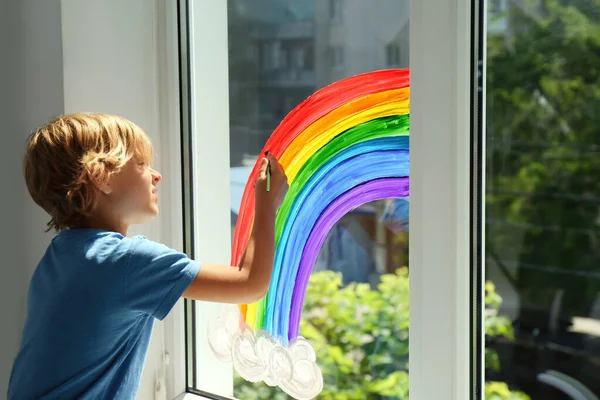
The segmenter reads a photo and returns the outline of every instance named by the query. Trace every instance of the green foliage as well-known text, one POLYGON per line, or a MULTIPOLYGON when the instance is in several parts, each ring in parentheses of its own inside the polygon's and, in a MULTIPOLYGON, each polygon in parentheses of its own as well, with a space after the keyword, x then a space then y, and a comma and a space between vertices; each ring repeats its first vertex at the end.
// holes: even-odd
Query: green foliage
POLYGON ((505 383, 497 382, 490 382, 486 384, 484 392, 485 394, 485 400, 530 400, 530 397, 524 394, 525 393, 511 391, 505 383))
POLYGON ((565 290, 561 308, 566 317, 589 314, 589 308, 600 287, 600 280, 585 277, 586 272, 598 272, 600 221, 598 199, 600 193, 600 81, 600 4, 597 0, 531 0, 524 2, 508 2, 513 6, 503 16, 509 25, 506 32, 488 35, 487 52, 487 106, 486 181, 487 253, 494 261, 489 268, 496 275, 500 270, 518 292, 522 309, 545 311, 549 308, 558 290, 565 290), (561 275, 550 272, 561 270, 561 275))
MULTIPOLYGON (((511 321, 505 316, 499 316, 498 311, 502 303, 502 299, 496 291, 495 285, 489 281, 485 285, 485 297, 484 301, 485 307, 485 316, 484 321, 486 338, 491 338, 502 337, 510 340, 514 340, 514 335, 511 321)), ((486 382, 484 390, 486 400, 530 400, 530 397, 521 392, 515 391, 511 391, 505 382, 486 382)), ((495 350, 485 347, 485 368, 494 371, 500 371, 501 366, 497 352, 495 350)))
POLYGON ((487 282, 485 286, 485 302, 486 308, 485 313, 485 332, 487 337, 504 337, 511 340, 514 340, 514 336, 512 328, 512 324, 509 318, 505 316, 498 316, 498 310, 502 302, 501 297, 496 293, 494 284, 491 282, 487 282))
MULTIPOLYGON (((329 271, 312 274, 307 290, 300 334, 311 341, 317 354, 317 361, 324 375, 324 388, 319 398, 326 400, 361 400, 408 399, 408 374, 409 282, 407 268, 401 268, 394 274, 383 275, 376 290, 371 289, 368 284, 351 284, 342 288, 342 278, 339 274, 329 271)), ((502 301, 489 282, 486 286, 486 335, 512 338, 512 329, 509 320, 494 315, 502 301)), ((268 399, 281 400, 290 398, 276 388, 271 388, 263 383, 251 384, 237 377, 235 383, 237 397, 244 400, 257 400, 268 399)), ((490 392, 495 400, 528 400, 528 396, 510 391, 503 383, 488 383, 490 392)))

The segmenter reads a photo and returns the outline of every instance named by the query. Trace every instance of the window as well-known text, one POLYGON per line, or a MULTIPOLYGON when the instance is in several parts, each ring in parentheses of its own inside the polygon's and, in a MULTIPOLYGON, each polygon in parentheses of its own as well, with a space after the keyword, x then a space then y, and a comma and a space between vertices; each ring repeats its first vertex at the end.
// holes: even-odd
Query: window
POLYGON ((261 56, 262 54, 261 63, 261 67, 264 69, 269 69, 272 63, 271 61, 272 55, 271 51, 270 50, 270 44, 267 42, 262 42, 261 47, 261 56))
MULTIPOLYGON (((408 199, 387 199, 364 204, 347 214, 333 226, 321 248, 307 291, 300 335, 311 338, 311 331, 319 331, 320 335, 311 339, 327 386, 322 395, 331 397, 335 392, 366 398, 371 395, 401 397, 408 391, 408 253, 408 199), (378 315, 377 323, 356 324, 356 319, 364 319, 365 315, 378 315), (339 326, 347 326, 347 334, 339 335, 339 326), (351 361, 361 365, 351 370, 346 367, 351 361), (385 388, 386 382, 395 382, 392 388, 385 388), (340 352, 333 358, 332 351, 340 352)), ((296 46, 287 46, 287 52, 293 57, 290 66, 302 69, 308 78, 291 86, 288 80, 271 77, 250 76, 247 71, 229 65, 229 87, 239 87, 241 82, 253 82, 248 87, 248 98, 257 106, 238 108, 230 93, 230 119, 257 120, 256 109, 273 118, 259 122, 257 139, 249 142, 246 127, 231 123, 229 127, 230 141, 231 181, 232 230, 234 228, 243 188, 253 166, 246 163, 248 159, 255 160, 273 130, 290 111, 317 90, 333 82, 331 70, 345 65, 344 46, 351 45, 352 38, 348 38, 346 43, 333 45, 326 35, 318 35, 326 26, 316 26, 309 38, 297 31, 285 12, 274 6, 268 11, 277 17, 268 22, 278 28, 271 29, 273 38, 262 38, 271 43, 281 36, 296 46), (330 49, 331 59, 317 58, 312 66, 306 63, 305 48, 330 49), (325 70, 320 78, 317 74, 317 70, 325 70), (273 96, 274 101, 266 101, 268 96, 273 96)), ((241 399, 257 399, 275 398, 283 392, 277 387, 271 388, 263 383, 250 383, 236 376, 234 380, 234 395, 241 399)), ((362 42, 367 43, 376 40, 382 31, 380 26, 374 23, 359 22, 357 28, 363 32, 362 42)), ((367 62, 366 58, 346 67, 357 73, 386 68, 386 63, 374 64, 367 62)), ((391 16, 408 12, 408 1, 387 4, 385 12, 391 16)), ((238 13, 229 15, 230 31, 237 31, 236 23, 251 19, 252 15, 238 13)), ((329 22, 309 12, 306 23, 314 25, 329 22)), ((263 5, 256 1, 253 7, 247 7, 249 13, 267 13, 263 5)), ((339 17, 340 1, 331 1, 331 18, 339 17)), ((354 12, 358 22, 370 5, 362 3, 354 12)), ((234 37, 229 35, 229 48, 239 48, 243 43, 233 43, 234 37)), ((256 20, 254 28, 258 31, 262 22, 256 20)), ((318 7, 315 1, 310 7, 318 7)), ((336 76, 336 80, 347 76, 336 76)))
POLYGON ((386 64, 391 67, 400 65, 401 59, 400 46, 396 44, 390 44, 386 46, 386 64))
POLYGON ((339 68, 344 66, 344 47, 337 45, 333 45, 335 46, 331 46, 330 52, 331 56, 331 67, 335 68, 339 68))
MULTIPOLYGON (((266 41, 262 41, 262 68, 265 70, 269 70, 276 69, 282 66, 285 62, 285 51, 281 47, 281 43, 276 40, 270 40, 266 41)), ((252 62, 253 58, 246 56, 245 58, 248 62, 252 62)), ((253 46, 255 44, 249 44, 249 46, 253 46)))
MULTIPOLYGON (((260 8, 266 3, 257 1, 257 7, 228 7, 222 2, 180 2, 180 31, 189 41, 181 40, 184 151, 184 170, 190 174, 184 183, 189 217, 187 236, 191 252, 202 260, 227 264, 231 253, 231 237, 237 216, 240 192, 246 182, 248 170, 282 117, 318 89, 346 77, 387 67, 381 50, 405 28, 409 13, 417 17, 410 28, 410 45, 418 57, 411 57, 411 128, 420 134, 411 138, 411 199, 385 199, 360 205, 334 224, 321 248, 307 293, 302 330, 318 325, 326 334, 314 339, 317 355, 330 393, 369 399, 407 398, 409 386, 411 398, 463 400, 469 398, 474 384, 469 366, 475 368, 470 335, 473 317, 478 313, 468 295, 471 269, 469 225, 470 83, 471 74, 470 43, 462 33, 470 31, 470 15, 446 18, 455 9, 471 10, 467 0, 423 0, 410 5, 408 1, 387 2, 379 8, 365 6, 344 9, 344 17, 356 21, 347 36, 331 38, 327 26, 327 8, 320 1, 287 2, 285 10, 260 8), (312 45, 302 79, 285 80, 285 71, 263 74, 261 66, 234 49, 256 41, 288 40, 295 35, 312 45), (330 59, 329 50, 334 45, 349 50, 330 59), (291 29, 290 17, 310 29, 291 29), (239 24, 245 25, 245 35, 230 33, 239 24), (360 324, 360 317, 376 318, 378 323, 360 324), (404 267, 409 264, 410 286, 404 267), (332 68, 334 60, 345 68, 332 68), (410 302, 410 333, 407 308, 410 302), (440 36, 439 31, 457 33, 440 36)), ((231 365, 217 360, 211 352, 206 339, 207 326, 219 316, 220 305, 188 301, 186 310, 187 356, 187 391, 209 398, 269 398, 278 390, 242 381, 233 374, 231 365)))
POLYGON ((337 21, 341 20, 342 9, 341 8, 342 4, 342 0, 329 0, 329 18, 332 20, 337 20, 337 21))
POLYGON ((303 69, 307 66, 306 63, 306 49, 302 47, 298 47, 296 48, 295 48, 292 54, 293 54, 293 63, 291 63, 294 67, 299 69, 303 69))
POLYGON ((532 399, 599 398, 600 383, 597 377, 600 364, 600 206, 600 136, 598 132, 599 98, 596 74, 600 43, 588 40, 600 26, 600 8, 597 3, 580 1, 556 2, 510 2, 490 1, 489 8, 491 14, 504 4, 504 25, 488 31, 486 69, 487 78, 485 196, 485 264, 490 304, 494 324, 486 329, 486 380, 505 382, 511 390, 523 392, 532 399))

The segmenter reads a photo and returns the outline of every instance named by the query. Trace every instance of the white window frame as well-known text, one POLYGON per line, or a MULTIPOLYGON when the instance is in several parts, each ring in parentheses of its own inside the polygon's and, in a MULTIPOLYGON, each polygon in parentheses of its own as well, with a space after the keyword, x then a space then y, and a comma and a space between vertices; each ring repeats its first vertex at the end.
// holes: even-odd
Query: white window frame
MULTIPOLYGON (((411 127, 410 298, 411 307, 409 357, 411 400, 463 400, 471 398, 470 390, 471 370, 469 270, 470 254, 470 118, 471 0, 412 0, 410 7, 411 127)), ((222 0, 189 0, 191 24, 191 63, 195 169, 196 253, 203 260, 228 264, 230 255, 229 170, 229 118, 226 2, 222 0)), ((167 352, 171 355, 168 397, 182 399, 202 398, 185 392, 185 351, 183 305, 180 301, 166 321, 165 335, 167 352)), ((197 330, 202 361, 198 373, 199 382, 209 382, 202 389, 232 393, 231 367, 214 359, 207 349, 204 326, 197 330)), ((167 6, 167 47, 176 45, 176 6, 167 6)), ((198 302, 197 317, 204 323, 216 317, 218 306, 198 302)), ((171 165, 181 165, 179 152, 170 151, 171 165)), ((168 93, 177 93, 177 80, 170 76, 168 93)), ((177 53, 176 48, 168 50, 173 56, 177 53)), ((172 240, 176 243, 184 242, 180 237, 172 240)), ((170 148, 177 148, 176 138, 170 148)))

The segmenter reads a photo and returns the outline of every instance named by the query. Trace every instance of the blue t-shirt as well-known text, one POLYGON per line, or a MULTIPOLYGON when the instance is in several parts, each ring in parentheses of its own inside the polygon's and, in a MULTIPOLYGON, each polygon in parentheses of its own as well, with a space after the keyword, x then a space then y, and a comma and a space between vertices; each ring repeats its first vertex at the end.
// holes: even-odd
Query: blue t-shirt
POLYGON ((128 238, 117 233, 90 229, 65 230, 55 237, 40 262, 31 280, 28 297, 27 316, 20 350, 14 364, 9 384, 8 400, 48 399, 134 399, 137 393, 155 317, 162 321, 199 272, 200 264, 189 259, 186 255, 140 236, 128 238))

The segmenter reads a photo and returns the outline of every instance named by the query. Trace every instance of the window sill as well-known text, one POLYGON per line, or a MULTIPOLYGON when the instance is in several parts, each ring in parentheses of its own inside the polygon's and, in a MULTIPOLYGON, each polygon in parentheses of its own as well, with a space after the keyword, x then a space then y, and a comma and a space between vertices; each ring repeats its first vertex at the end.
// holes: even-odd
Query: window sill
POLYGON ((177 396, 176 396, 174 400, 239 400, 233 397, 217 396, 211 397, 207 397, 197 394, 189 392, 184 392, 177 396))

